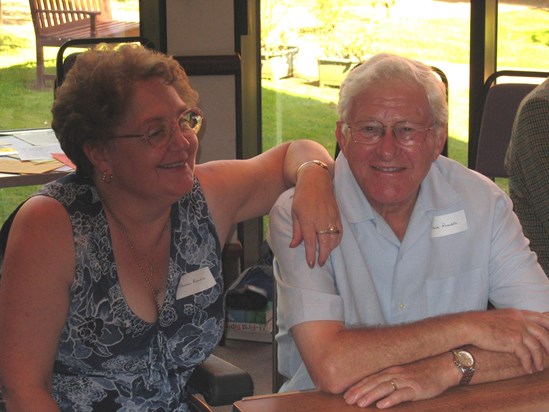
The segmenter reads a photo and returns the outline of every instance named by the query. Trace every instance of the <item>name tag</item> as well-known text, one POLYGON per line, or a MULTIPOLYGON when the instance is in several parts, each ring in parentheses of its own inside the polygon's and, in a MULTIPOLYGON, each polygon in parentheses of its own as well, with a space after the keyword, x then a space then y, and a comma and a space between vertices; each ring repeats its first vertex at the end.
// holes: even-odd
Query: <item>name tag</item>
POLYGON ((454 234, 465 231, 468 227, 466 217, 463 209, 456 212, 440 216, 436 216, 433 218, 432 227, 431 237, 433 238, 446 236, 454 234))
POLYGON ((185 274, 180 280, 177 290, 176 299, 181 299, 186 297, 203 291, 213 287, 216 283, 215 280, 208 267, 204 267, 192 272, 185 274))

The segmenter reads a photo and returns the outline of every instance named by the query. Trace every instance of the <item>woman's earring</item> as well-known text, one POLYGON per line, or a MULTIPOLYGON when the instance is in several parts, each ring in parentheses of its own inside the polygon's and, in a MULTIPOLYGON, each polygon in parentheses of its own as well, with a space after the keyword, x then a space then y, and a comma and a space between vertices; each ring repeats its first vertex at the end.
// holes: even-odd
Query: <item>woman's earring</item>
POLYGON ((113 179, 113 175, 108 173, 107 171, 104 171, 102 176, 101 179, 104 182, 108 184, 110 184, 111 183, 113 179))

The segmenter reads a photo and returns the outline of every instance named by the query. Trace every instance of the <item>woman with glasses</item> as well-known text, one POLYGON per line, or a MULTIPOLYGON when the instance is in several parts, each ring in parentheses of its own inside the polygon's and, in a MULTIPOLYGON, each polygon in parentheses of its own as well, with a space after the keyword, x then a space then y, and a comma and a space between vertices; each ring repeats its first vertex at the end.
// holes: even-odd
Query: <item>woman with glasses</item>
POLYGON ((341 212, 343 236, 340 246, 332 251, 326 265, 310 268, 302 263, 305 251, 301 246, 291 249, 284 247, 292 237, 291 190, 283 194, 270 213, 270 241, 276 260, 274 266, 278 289, 278 363, 280 371, 287 379, 281 390, 290 391, 317 388, 334 393, 341 393, 348 404, 386 408, 405 401, 431 398, 453 386, 500 380, 541 370, 549 365, 549 315, 549 291, 549 282, 528 246, 508 196, 491 181, 440 154, 445 143, 448 112, 444 85, 429 67, 417 61, 394 55, 379 53, 349 72, 340 89, 336 135, 341 151, 336 161, 334 182, 336 198, 341 212), (499 309, 487 311, 488 303, 499 309))
POLYGON ((295 212, 296 229, 292 247, 305 238, 309 265, 315 265, 317 232, 330 229, 332 234, 318 237, 318 264, 322 264, 339 240, 339 218, 332 192, 332 161, 323 146, 305 140, 280 145, 252 159, 219 161, 197 165, 198 134, 203 121, 197 95, 176 60, 136 45, 127 45, 115 50, 94 50, 81 54, 57 93, 53 108, 52 126, 65 152, 77 167, 76 172, 47 185, 21 206, 13 221, 2 265, 0 298, 0 383, 8 410, 130 410, 187 411, 185 386, 195 366, 208 358, 223 333, 224 315, 221 251, 232 227, 238 222, 267 213, 280 193, 296 184, 295 212))

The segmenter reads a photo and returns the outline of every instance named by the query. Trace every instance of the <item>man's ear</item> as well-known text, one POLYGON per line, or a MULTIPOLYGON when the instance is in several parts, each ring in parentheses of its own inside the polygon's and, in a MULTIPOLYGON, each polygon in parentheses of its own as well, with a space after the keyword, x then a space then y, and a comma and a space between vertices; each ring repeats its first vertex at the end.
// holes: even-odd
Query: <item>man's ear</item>
POLYGON ((342 121, 338 121, 337 120, 335 133, 337 142, 339 146, 341 152, 347 157, 347 152, 346 154, 348 140, 345 133, 348 126, 343 122, 342 121))
POLYGON ((433 161, 437 159, 438 157, 442 152, 444 148, 445 144, 447 140, 447 125, 445 125, 440 127, 440 129, 436 131, 436 140, 435 145, 434 156, 433 161))

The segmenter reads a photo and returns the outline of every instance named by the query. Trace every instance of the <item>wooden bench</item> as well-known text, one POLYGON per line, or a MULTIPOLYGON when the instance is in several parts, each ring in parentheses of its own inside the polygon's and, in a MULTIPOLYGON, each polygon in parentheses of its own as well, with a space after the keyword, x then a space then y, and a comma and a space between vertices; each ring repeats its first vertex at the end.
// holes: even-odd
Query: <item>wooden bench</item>
POLYGON ((45 75, 44 62, 44 47, 58 47, 68 40, 79 38, 102 37, 116 37, 137 36, 139 32, 139 23, 113 20, 111 11, 110 0, 29 0, 30 8, 36 39, 37 85, 40 89, 44 87, 46 77, 53 79, 54 75, 45 75))

